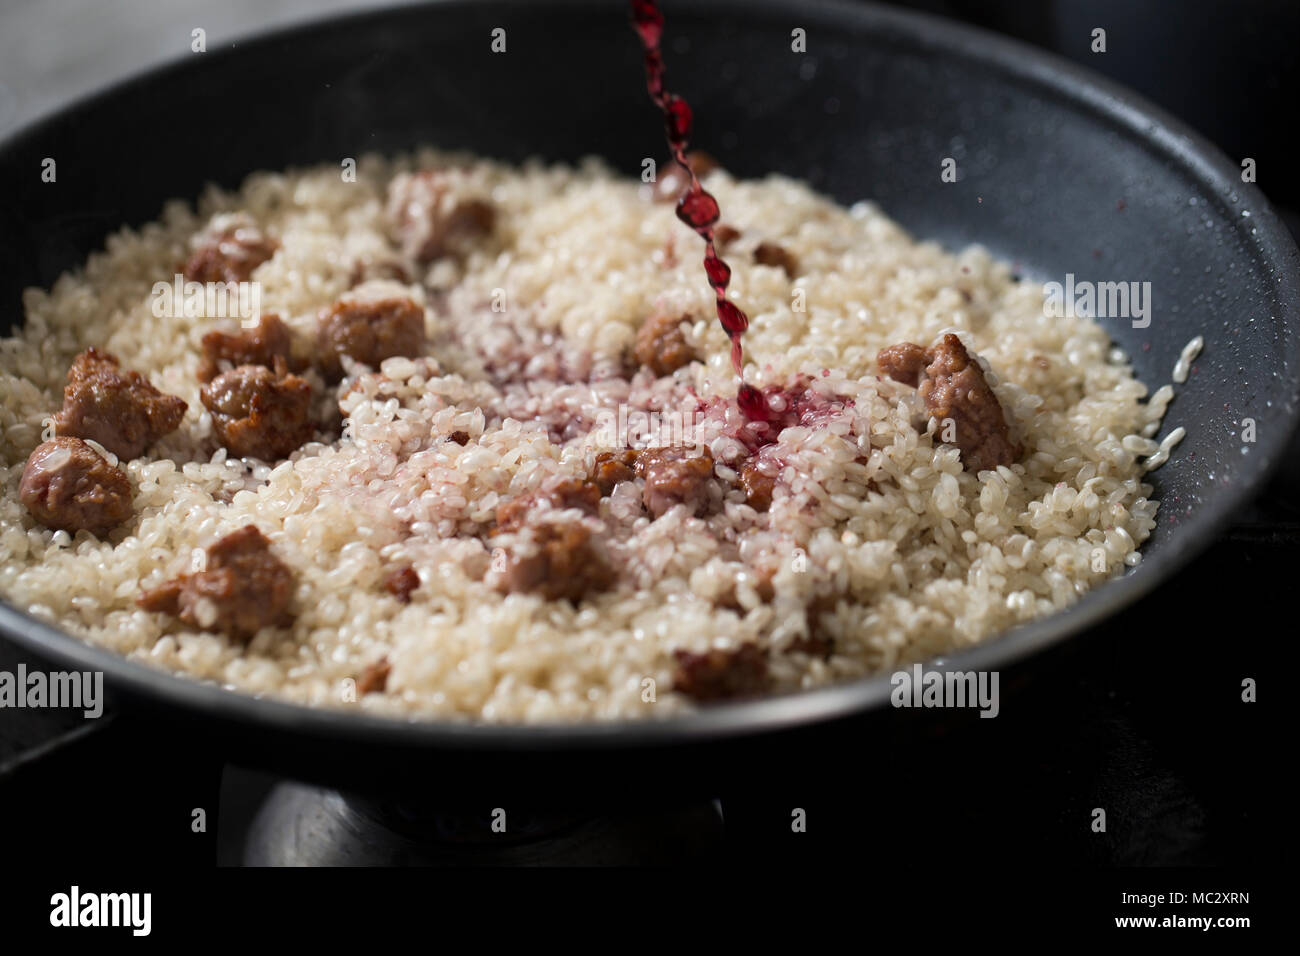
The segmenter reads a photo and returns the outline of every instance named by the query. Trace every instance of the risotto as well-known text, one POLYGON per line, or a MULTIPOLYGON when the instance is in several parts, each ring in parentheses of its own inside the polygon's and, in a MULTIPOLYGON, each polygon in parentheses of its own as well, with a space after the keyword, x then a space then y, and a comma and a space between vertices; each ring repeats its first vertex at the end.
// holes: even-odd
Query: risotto
POLYGON ((740 412, 728 345, 700 268, 701 245, 656 185, 618 176, 596 160, 571 168, 426 152, 414 156, 251 176, 237 193, 209 189, 197 206, 170 202, 157 222, 113 235, 82 269, 25 295, 25 326, 0 344, 0 593, 9 604, 139 662, 248 693, 397 715, 510 722, 662 717, 724 699, 822 686, 962 649, 1058 609, 1137 562, 1158 510, 1143 475, 1171 390, 1151 395, 1094 320, 1045 315, 1042 291, 976 247, 954 255, 913 239, 868 202, 843 208, 785 177, 740 182, 718 168, 705 177, 725 214, 718 233, 734 271, 730 290, 750 315, 747 379, 767 396, 769 419, 757 423, 740 412), (936 412, 948 347, 1007 433, 978 454, 946 431, 963 416, 936 412), (66 524, 30 458, 40 445, 45 465, 88 454, 111 506, 90 521, 66 524), (248 281, 262 325, 181 301, 176 274, 201 282, 248 281), (95 429, 104 380, 139 397, 137 430, 95 429), (882 351, 906 342, 917 366, 887 375, 882 351), (244 573, 253 602, 242 618, 224 603, 244 573))

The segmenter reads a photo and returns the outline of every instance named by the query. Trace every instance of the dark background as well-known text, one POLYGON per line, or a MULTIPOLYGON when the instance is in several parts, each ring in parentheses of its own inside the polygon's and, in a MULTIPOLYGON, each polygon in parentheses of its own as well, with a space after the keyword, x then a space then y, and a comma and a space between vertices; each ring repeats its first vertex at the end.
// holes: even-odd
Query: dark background
POLYGON ((1237 161, 1250 156, 1259 161, 1259 186, 1279 205, 1300 206, 1300 184, 1294 174, 1295 98, 1300 85, 1296 45, 1300 37, 1300 4, 1286 0, 997 0, 914 0, 891 5, 926 11, 983 26, 1055 52, 1132 88, 1187 122, 1237 161), (1105 28, 1108 48, 1104 54, 1091 53, 1092 29, 1105 28))
MULTIPOLYGON (((1259 164, 1259 185, 1277 204, 1300 206, 1300 177, 1294 176, 1295 108, 1298 74, 1296 44, 1300 37, 1300 5, 1290 0, 908 0, 889 4, 964 21, 1049 49, 1133 88, 1186 121, 1234 158, 1255 157, 1259 164), (1107 53, 1089 51, 1094 27, 1107 29, 1107 53)), ((339 12, 400 5, 410 0, 144 0, 6 0, 0 6, 0 134, 112 81, 185 54, 193 27, 205 28, 210 49, 267 28, 283 26, 339 12)))
MULTIPOLYGON (((1290 862, 1290 840, 1272 813, 1289 753, 1275 749, 1268 730, 1283 719, 1279 658, 1288 654, 1295 626, 1276 626, 1293 590, 1300 538, 1295 455, 1273 487, 1206 556, 1137 607, 1035 665, 1037 674, 996 721, 951 720, 893 735, 897 722, 878 722, 868 734, 853 724, 757 749, 747 756, 772 768, 761 785, 722 795, 725 828, 682 826, 678 845, 667 835, 653 857, 661 861, 886 860, 920 863, 957 854, 985 864, 1254 865, 1290 862), (825 769, 816 779, 782 772, 782 757, 796 753, 825 769), (1089 812, 1107 806, 1112 824, 1105 835, 1090 832, 1089 812), (1239 685, 1246 676, 1260 681, 1260 704, 1242 704, 1239 685), (809 833, 790 834, 791 806, 809 810, 809 833)), ((919 0, 906 6, 984 26, 1060 53, 1139 91, 1197 128, 1233 159, 1256 158, 1259 185, 1296 229, 1300 197, 1293 161, 1300 4, 1259 0, 1049 0, 919 0), (1107 30, 1107 53, 1089 51, 1094 26, 1107 30)), ((140 865, 205 865, 242 859, 249 818, 275 782, 269 777, 225 764, 218 748, 193 746, 153 716, 114 712, 94 724, 56 714, 0 711, 0 811, 11 825, 6 848, 18 855, 27 845, 89 863, 128 860, 140 865), (190 807, 209 807, 209 833, 184 840, 190 807)), ((0 8, 0 134, 114 79, 185 54, 193 26, 207 28, 209 48, 266 27, 378 4, 323 0, 145 1, 7 0, 0 8)), ((0 642, 0 669, 13 670, 21 655, 0 642)), ((1019 685, 1015 670, 1003 674, 1004 688, 1019 685)))

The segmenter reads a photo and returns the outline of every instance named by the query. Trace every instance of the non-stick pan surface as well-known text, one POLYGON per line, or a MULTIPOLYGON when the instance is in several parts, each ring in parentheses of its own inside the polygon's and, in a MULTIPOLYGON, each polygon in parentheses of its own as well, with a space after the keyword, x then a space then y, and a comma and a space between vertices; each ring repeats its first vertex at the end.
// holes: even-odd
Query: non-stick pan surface
MULTIPOLYGON (((1064 611, 949 659, 955 669, 1000 669, 1118 613, 1203 550, 1235 509, 1260 487, 1291 434, 1297 407, 1297 250, 1256 188, 1241 181, 1240 168, 1174 120, 1130 94, 1065 62, 980 32, 918 15, 833 2, 695 0, 666 4, 669 85, 688 96, 697 117, 695 141, 741 177, 776 171, 804 179, 843 202, 871 198, 916 234, 955 247, 978 241, 1038 279, 1151 282, 1154 312, 1148 328, 1110 319, 1105 326, 1152 389, 1166 382, 1185 342, 1203 334, 1205 350, 1170 410, 1164 429, 1184 426, 1188 436, 1154 480, 1163 507, 1140 566, 1064 611), (941 162, 956 159, 960 181, 941 182, 941 162), (806 30, 807 54, 790 49, 795 28, 806 30), (1241 441, 1244 418, 1254 419, 1257 442, 1241 441)), ((79 103, 1 143, 0 316, 7 330, 21 322, 20 289, 49 285, 122 225, 149 221, 168 197, 194 197, 208 180, 233 187, 249 172, 432 144, 517 160, 536 155, 559 160, 597 153, 630 175, 664 151, 660 125, 644 92, 638 48, 621 2, 474 2, 364 14, 273 34, 188 58, 79 103), (44 157, 58 159, 57 186, 39 179, 44 157), (491 52, 491 30, 506 29, 507 52, 491 52)), ((175 719, 189 719, 269 759, 397 766, 434 751, 484 754, 611 750, 693 744, 807 725, 883 706, 890 690, 887 676, 794 696, 725 706, 666 722, 528 728, 389 721, 259 700, 145 669, 0 606, 0 631, 36 653, 78 669, 102 669, 114 689, 175 719)))

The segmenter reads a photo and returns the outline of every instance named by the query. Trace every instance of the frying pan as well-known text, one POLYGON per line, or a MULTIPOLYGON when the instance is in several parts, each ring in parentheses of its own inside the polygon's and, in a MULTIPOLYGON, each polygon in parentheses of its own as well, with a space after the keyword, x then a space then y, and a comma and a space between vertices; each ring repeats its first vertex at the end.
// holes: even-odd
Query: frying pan
MULTIPOLYGON (((1037 279, 1151 282, 1154 310, 1149 328, 1114 319, 1103 323, 1152 389, 1166 382, 1186 341, 1203 334, 1206 348, 1168 413, 1164 432, 1181 424, 1188 435, 1153 481, 1163 507, 1140 566, 1070 607, 936 664, 955 669, 1002 670, 1118 614, 1190 561, 1265 480, 1285 447, 1297 417, 1297 250, 1256 187, 1242 182, 1239 167, 1177 121, 1125 91, 1059 59, 975 30, 919 15, 829 1, 697 0, 665 4, 669 87, 688 96, 697 119, 694 141, 741 177, 781 171, 844 201, 872 198, 916 235, 956 248, 977 241, 1037 279), (962 178, 943 184, 939 171, 944 157, 956 158, 962 178), (807 54, 791 52, 793 29, 806 30, 807 54), (1255 420, 1257 442, 1239 440, 1246 417, 1255 420)), ((152 220, 168 197, 195 197, 207 181, 235 187, 248 172, 431 144, 514 160, 599 155, 630 175, 664 150, 660 123, 644 92, 638 46, 618 0, 537 3, 474 1, 366 13, 278 32, 184 59, 80 102, 0 143, 0 177, 8 193, 0 217, 0 316, 7 330, 21 322, 20 292, 79 264, 113 229, 152 220), (39 181, 44 156, 58 159, 57 187, 39 181), (507 52, 489 49, 495 27, 507 30, 507 52)), ((643 773, 650 755, 692 753, 875 711, 879 722, 890 691, 887 675, 786 697, 720 706, 670 721, 531 727, 399 721, 305 708, 247 696, 146 669, 0 605, 0 632, 34 653, 74 669, 102 670, 116 693, 168 722, 184 721, 251 759, 316 776, 423 773, 431 767, 506 765, 503 758, 583 762, 632 756, 643 773)))

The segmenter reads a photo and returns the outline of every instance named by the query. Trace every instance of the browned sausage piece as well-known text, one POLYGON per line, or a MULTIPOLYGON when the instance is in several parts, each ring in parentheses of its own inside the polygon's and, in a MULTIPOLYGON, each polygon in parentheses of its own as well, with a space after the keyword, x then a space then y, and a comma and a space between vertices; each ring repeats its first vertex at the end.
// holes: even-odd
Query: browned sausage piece
POLYGON ((824 619, 835 612, 843 596, 838 593, 818 595, 805 608, 804 614, 808 630, 807 635, 798 637, 788 645, 787 651, 801 653, 814 657, 826 659, 833 654, 835 647, 834 639, 826 632, 824 619))
POLYGON ((37 447, 28 458, 19 486, 19 498, 37 521, 49 528, 74 534, 81 529, 100 536, 128 519, 132 513, 132 489, 126 473, 120 468, 113 466, 83 440, 72 437, 57 437, 37 447))
POLYGON ((391 666, 386 657, 366 666, 358 677, 356 683, 356 689, 359 694, 381 693, 387 690, 387 683, 391 670, 391 666))
POLYGON ((673 675, 673 690, 684 694, 699 702, 706 702, 755 696, 767 690, 770 685, 767 657, 754 643, 746 643, 731 651, 712 649, 701 654, 679 649, 674 651, 676 665, 673 675))
POLYGON ((673 316, 660 314, 648 317, 638 331, 634 346, 634 354, 638 363, 650 369, 658 376, 669 375, 698 357, 687 342, 680 323, 690 320, 688 315, 673 316))
POLYGON ((834 643, 832 638, 819 632, 815 632, 809 635, 796 638, 787 648, 788 652, 801 653, 813 657, 827 659, 834 653, 834 643))
POLYGON ((701 514, 709 503, 709 486, 714 474, 714 460, 711 452, 706 446, 698 449, 670 448, 648 450, 638 457, 635 471, 645 479, 643 502, 653 516, 659 517, 678 504, 684 504, 691 514, 701 514))
POLYGON ((786 273, 787 277, 793 279, 798 273, 798 261, 796 257, 782 246, 776 243, 764 241, 760 243, 754 250, 753 259, 756 264, 780 268, 786 273))
POLYGON ((266 235, 245 216, 227 215, 216 217, 207 229, 196 237, 193 253, 182 269, 186 278, 196 282, 246 282, 255 269, 273 256, 279 244, 266 235))
MULTIPOLYGON (((661 173, 657 178, 653 191, 654 200, 658 202, 675 202, 680 194, 689 184, 689 177, 671 157, 659 167, 661 173)), ((686 163, 700 180, 720 165, 712 155, 700 150, 695 150, 686 153, 686 163)))
POLYGON ((408 565, 389 571, 384 580, 384 586, 386 590, 404 604, 410 603, 410 594, 417 589, 420 583, 418 573, 408 565))
POLYGON ((497 589, 503 593, 514 592, 536 593, 550 600, 566 599, 576 604, 589 593, 607 590, 614 583, 616 575, 603 551, 596 545, 588 528, 575 522, 542 522, 531 528, 529 543, 521 550, 508 552, 506 566, 497 583, 497 589))
POLYGON ((387 358, 419 356, 424 346, 425 313, 423 308, 409 297, 354 291, 321 313, 319 328, 320 365, 327 378, 336 379, 342 374, 341 357, 346 355, 375 369, 387 358))
POLYGON ((942 422, 950 418, 954 422, 955 443, 960 450, 963 464, 967 471, 977 472, 1011 464, 1021 457, 1024 449, 1010 437, 1010 429, 998 399, 987 383, 981 368, 972 358, 956 335, 946 334, 939 345, 930 350, 931 360, 919 389, 920 394, 932 416, 942 422))
POLYGON ((91 348, 77 356, 69 370, 62 409, 54 418, 56 435, 94 440, 123 460, 138 458, 152 442, 178 428, 188 406, 181 398, 162 393, 136 371, 122 372, 116 356, 91 348))
POLYGON ((722 223, 716 226, 714 230, 714 243, 718 251, 723 251, 738 239, 742 234, 740 230, 728 224, 722 223))
POLYGON ((597 454, 589 478, 600 490, 601 496, 608 496, 619 483, 632 480, 635 476, 634 466, 639 456, 637 452, 631 449, 624 449, 619 451, 609 452, 601 452, 597 454))
MULTIPOLYGON (((974 360, 956 335, 948 333, 939 344, 923 351, 925 362, 924 376, 919 385, 919 392, 930 414, 941 423, 951 419, 955 439, 965 470, 976 472, 1012 464, 1022 456, 1024 448, 1010 437, 1010 428, 998 399, 988 384, 978 363, 974 360)), ((908 374, 915 365, 915 345, 906 343, 882 351, 877 360, 883 369, 888 367, 882 356, 893 349, 905 350, 895 354, 905 356, 897 364, 901 376, 908 374)), ((891 376, 906 383, 907 379, 891 372, 891 376)))
POLYGON ((350 273, 349 288, 354 287, 364 282, 377 279, 398 282, 404 284, 410 283, 413 279, 405 264, 395 258, 386 258, 378 259, 368 258, 355 261, 350 273))
POLYGON ((921 374, 930 360, 926 349, 914 343, 904 342, 881 349, 877 355, 877 363, 880 368, 889 378, 914 388, 918 385, 921 374))
POLYGON ((270 551, 270 543, 254 525, 247 525, 217 541, 207 549, 206 569, 181 576, 141 594, 136 603, 145 610, 173 615, 189 626, 203 630, 223 633, 235 640, 246 643, 266 626, 286 626, 292 622, 289 606, 294 592, 294 578, 289 568, 270 551))
POLYGON ((522 495, 498 507, 496 512, 497 532, 510 532, 518 530, 528 523, 528 518, 545 503, 556 509, 567 509, 576 508, 591 514, 597 513, 601 495, 599 487, 591 481, 573 478, 565 478, 553 482, 540 490, 522 495))
POLYGON ((766 512, 770 507, 776 482, 776 478, 764 472, 773 466, 764 462, 759 456, 750 456, 741 468, 740 483, 746 494, 747 502, 757 511, 766 512))
POLYGON ((495 207, 484 198, 459 195, 453 187, 453 179, 442 171, 425 170, 412 173, 401 173, 394 177, 388 188, 387 211, 391 236, 406 256, 422 264, 464 250, 469 243, 492 232, 495 224, 495 207))
POLYGON ((237 457, 249 457, 272 461, 285 458, 312 437, 315 429, 310 420, 311 385, 302 378, 288 373, 281 358, 274 370, 258 365, 242 365, 218 376, 201 389, 201 399, 212 415, 213 428, 221 444, 237 457))
POLYGON ((289 329, 277 314, 269 313, 261 316, 259 324, 250 328, 242 328, 235 332, 216 330, 206 333, 201 340, 203 356, 197 375, 200 382, 207 382, 220 373, 240 365, 256 365, 272 367, 277 357, 290 361, 292 342, 289 329))

